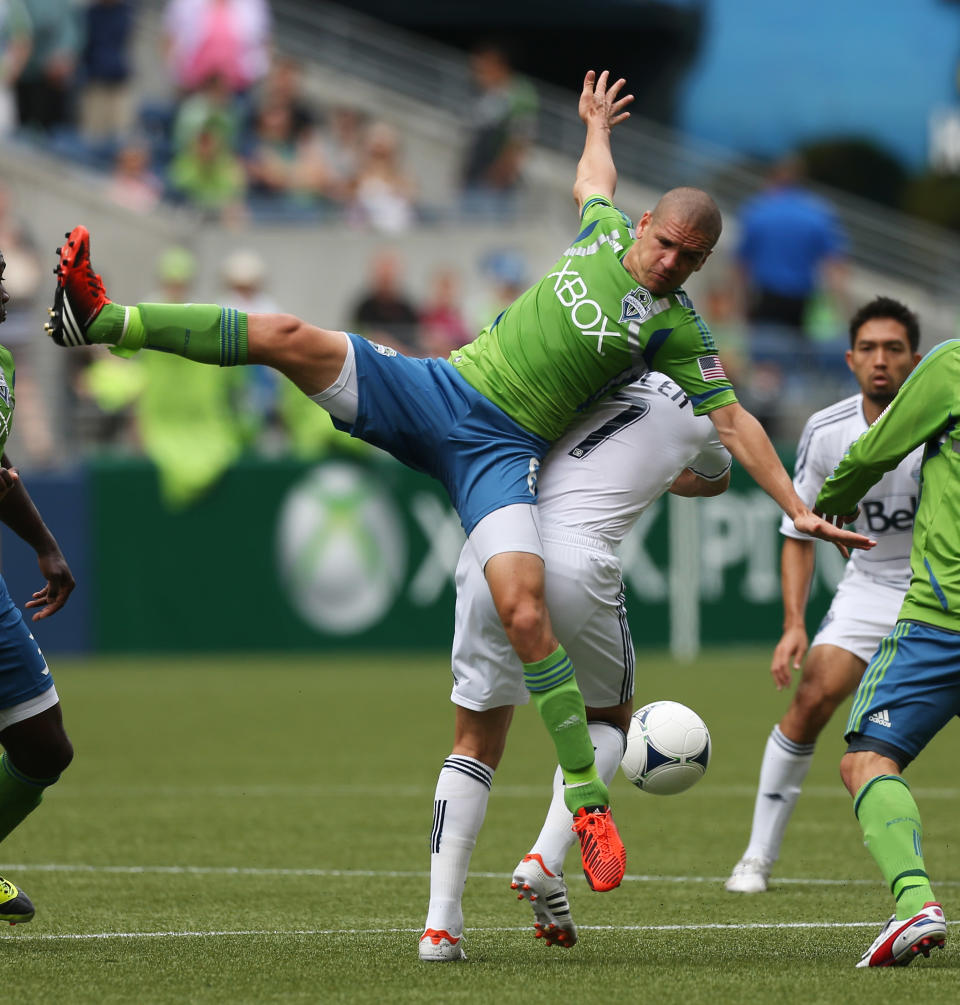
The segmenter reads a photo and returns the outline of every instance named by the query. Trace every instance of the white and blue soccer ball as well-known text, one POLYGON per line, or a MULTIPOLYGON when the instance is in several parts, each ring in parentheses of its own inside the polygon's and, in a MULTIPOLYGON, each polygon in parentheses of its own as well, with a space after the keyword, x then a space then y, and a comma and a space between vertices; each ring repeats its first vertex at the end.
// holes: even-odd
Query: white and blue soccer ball
POLYGON ((622 770, 631 783, 644 791, 660 795, 676 794, 688 789, 703 777, 709 764, 711 752, 710 734, 704 721, 692 709, 676 701, 660 700, 646 705, 633 713, 628 733, 626 751, 621 764, 622 770))

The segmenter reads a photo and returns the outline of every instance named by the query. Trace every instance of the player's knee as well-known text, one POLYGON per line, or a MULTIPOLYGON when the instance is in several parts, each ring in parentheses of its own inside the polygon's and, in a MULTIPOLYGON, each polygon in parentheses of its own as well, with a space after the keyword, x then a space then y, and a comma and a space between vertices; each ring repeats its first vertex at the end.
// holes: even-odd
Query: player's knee
POLYGON ((59 735, 45 737, 43 742, 17 746, 14 750, 8 749, 13 764, 18 771, 32 779, 57 779, 70 765, 74 756, 74 750, 71 742, 64 732, 59 735))
POLYGON ((508 638, 522 660, 529 662, 542 658, 546 654, 536 652, 542 645, 546 631, 545 609, 530 598, 520 598, 515 602, 506 604, 500 610, 501 619, 508 638))

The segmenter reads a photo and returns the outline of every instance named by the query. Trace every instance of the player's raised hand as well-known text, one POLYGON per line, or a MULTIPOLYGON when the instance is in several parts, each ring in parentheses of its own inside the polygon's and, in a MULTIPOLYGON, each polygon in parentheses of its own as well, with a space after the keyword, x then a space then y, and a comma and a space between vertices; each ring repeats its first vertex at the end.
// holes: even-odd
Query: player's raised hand
POLYGON ((594 70, 588 70, 585 76, 578 109, 580 117, 586 125, 600 125, 610 129, 628 118, 631 113, 625 109, 634 101, 634 94, 619 95, 626 83, 623 77, 609 84, 609 71, 603 70, 598 78, 594 70))

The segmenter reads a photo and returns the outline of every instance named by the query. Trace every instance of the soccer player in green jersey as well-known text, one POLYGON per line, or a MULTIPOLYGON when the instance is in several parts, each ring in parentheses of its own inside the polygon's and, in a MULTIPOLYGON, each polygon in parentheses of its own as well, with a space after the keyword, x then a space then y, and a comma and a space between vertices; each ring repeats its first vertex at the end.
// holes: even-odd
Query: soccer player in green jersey
POLYGON ((943 910, 934 896, 924 864, 920 813, 902 773, 935 734, 960 711, 960 419, 960 340, 953 339, 936 346, 922 360, 885 411, 850 448, 820 492, 814 509, 841 524, 853 518, 866 491, 919 445, 924 445, 920 492, 912 539, 910 584, 893 631, 879 645, 855 694, 847 727, 848 748, 841 761, 841 776, 852 797, 867 846, 896 899, 895 911, 857 965, 861 967, 902 966, 944 944, 947 930, 943 910))
MULTIPOLYGON (((815 517, 794 492, 791 480, 758 422, 740 406, 720 364, 711 335, 681 287, 705 263, 722 229, 719 211, 707 193, 691 188, 672 189, 636 227, 612 203, 617 177, 610 146, 610 131, 627 117, 632 95, 621 95, 625 82, 589 71, 585 78, 578 109, 587 133, 574 187, 582 228, 551 271, 500 315, 474 342, 452 353, 448 361, 411 359, 355 335, 318 328, 290 315, 251 315, 214 305, 112 304, 90 262, 88 231, 76 227, 60 251, 59 278, 48 331, 60 345, 110 344, 122 354, 148 347, 213 365, 267 364, 281 371, 333 416, 336 424, 443 481, 482 566, 506 634, 524 666, 524 680, 555 745, 587 879, 596 891, 617 887, 625 870, 625 852, 609 811, 607 788, 597 774, 583 704, 571 663, 555 635, 545 606, 543 553, 534 516, 537 470, 550 442, 592 401, 655 368, 676 379, 698 414, 709 413, 724 444, 793 519, 798 530, 863 548, 872 543, 815 517)), ((482 760, 483 751, 468 736, 456 738, 455 752, 482 760)))
MULTIPOLYGON (((13 601, 4 580, 0 576, 0 746, 0 842, 40 805, 45 789, 54 784, 72 760, 73 749, 64 727, 59 699, 50 671, 33 635, 13 601)), ((33 621, 45 618, 63 608, 74 586, 73 577, 58 544, 41 517, 4 449, 15 413, 14 360, 9 350, 0 344, 0 521, 34 549, 45 584, 24 606, 35 610, 33 621)), ((30 898, 12 882, 0 877, 0 920, 13 924, 32 921, 35 911, 30 898)), ((2 283, 6 264, 0 251, 0 324, 5 320, 8 295, 2 283)))

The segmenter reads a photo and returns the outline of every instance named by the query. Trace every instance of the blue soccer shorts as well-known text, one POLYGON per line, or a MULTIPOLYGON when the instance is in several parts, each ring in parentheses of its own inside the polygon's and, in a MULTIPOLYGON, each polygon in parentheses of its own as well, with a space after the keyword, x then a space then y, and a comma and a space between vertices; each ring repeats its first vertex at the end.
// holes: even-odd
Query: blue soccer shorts
POLYGON ((854 698, 845 734, 852 750, 874 750, 898 762, 902 770, 950 719, 960 712, 960 632, 954 632, 911 621, 898 621, 892 632, 883 639, 867 668, 854 698))
POLYGON ((550 442, 526 430, 474 388, 446 360, 408 357, 348 332, 354 348, 358 388, 358 416, 352 426, 333 417, 336 427, 383 449, 408 466, 436 477, 445 487, 468 535, 484 516, 507 505, 535 503, 539 465, 550 442))
POLYGON ((28 627, 24 622, 20 611, 11 598, 5 582, 0 576, 0 709, 8 709, 39 696, 53 687, 54 682, 40 649, 28 627))

